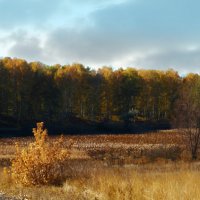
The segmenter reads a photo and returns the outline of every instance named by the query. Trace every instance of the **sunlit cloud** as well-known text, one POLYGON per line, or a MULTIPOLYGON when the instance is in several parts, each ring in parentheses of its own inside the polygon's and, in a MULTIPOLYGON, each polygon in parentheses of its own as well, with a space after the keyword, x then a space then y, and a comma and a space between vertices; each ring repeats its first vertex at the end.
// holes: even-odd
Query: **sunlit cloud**
POLYGON ((59 63, 63 64, 76 62, 80 62, 88 66, 95 68, 105 65, 113 66, 114 68, 130 66, 140 68, 148 68, 163 69, 174 68, 179 71, 190 72, 188 71, 198 72, 200 65, 200 50, 199 46, 200 38, 200 26, 198 21, 200 14, 198 10, 200 2, 196 0, 192 2, 188 0, 181 1, 177 0, 162 1, 156 0, 147 1, 141 0, 104 0, 100 1, 94 0, 88 0, 84 1, 78 0, 60 0, 51 2, 47 0, 22 0, 14 1, 0 0, 0 45, 4 47, 0 51, 0 56, 22 57, 29 61, 36 60, 49 64, 59 63))

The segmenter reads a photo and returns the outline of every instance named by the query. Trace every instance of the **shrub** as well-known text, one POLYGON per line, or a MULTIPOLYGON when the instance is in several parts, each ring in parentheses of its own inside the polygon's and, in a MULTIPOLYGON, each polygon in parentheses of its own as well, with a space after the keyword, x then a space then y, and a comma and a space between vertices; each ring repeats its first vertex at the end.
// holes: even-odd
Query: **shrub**
POLYGON ((42 123, 37 123, 37 128, 34 128, 33 130, 35 141, 29 144, 27 148, 20 149, 18 145, 16 145, 16 157, 12 162, 11 169, 11 173, 13 178, 15 182, 25 185, 41 185, 60 184, 64 179, 63 175, 63 171, 65 166, 65 161, 69 156, 69 150, 64 150, 63 145, 64 141, 62 136, 58 139, 53 140, 55 141, 50 141, 48 137, 47 131, 44 127, 43 121, 42 123))

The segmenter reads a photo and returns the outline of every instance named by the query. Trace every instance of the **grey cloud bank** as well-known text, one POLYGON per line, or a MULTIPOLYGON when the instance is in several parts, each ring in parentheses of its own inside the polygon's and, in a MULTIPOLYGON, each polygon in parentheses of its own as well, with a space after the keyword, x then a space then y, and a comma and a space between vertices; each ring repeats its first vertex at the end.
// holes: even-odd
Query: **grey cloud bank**
POLYGON ((200 72, 200 24, 198 20, 200 16, 198 9, 200 5, 199 1, 180 0, 168 1, 153 0, 147 1, 142 0, 126 1, 99 1, 69 1, 60 0, 55 3, 45 0, 30 0, 28 5, 26 0, 15 1, 16 3, 7 3, 11 1, 0 0, 0 14, 5 16, 0 22, 0 45, 4 45, 7 51, 0 51, 0 54, 15 57, 21 57, 30 60, 39 60, 47 64, 60 63, 62 64, 75 62, 79 62, 92 67, 99 67, 103 65, 110 65, 116 68, 129 66, 143 68, 163 69, 174 68, 182 73, 192 72, 200 72), (1 41, 1 33, 5 35, 1 41))

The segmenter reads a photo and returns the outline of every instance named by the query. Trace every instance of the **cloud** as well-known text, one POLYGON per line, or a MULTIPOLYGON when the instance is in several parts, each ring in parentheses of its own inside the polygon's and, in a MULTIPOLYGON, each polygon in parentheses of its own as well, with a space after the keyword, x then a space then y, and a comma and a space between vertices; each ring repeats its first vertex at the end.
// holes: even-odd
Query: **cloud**
MULTIPOLYGON (((155 0, 148 1, 142 0, 120 0, 116 1, 112 0, 103 1, 89 0, 84 1, 78 0, 70 1, 59 0, 54 3, 48 1, 30 0, 29 6, 26 0, 18 0, 19 6, 15 11, 13 15, 17 15, 14 21, 7 19, 11 15, 5 7, 9 5, 6 0, 0 0, 0 4, 4 6, 4 9, 0 6, 0 11, 6 10, 5 15, 5 24, 9 25, 10 34, 4 37, 4 46, 6 41, 10 41, 7 43, 7 54, 16 57, 22 57, 29 60, 39 60, 48 64, 59 63, 63 64, 75 62, 79 62, 92 67, 98 67, 104 65, 110 65, 114 67, 125 67, 130 66, 144 68, 149 68, 166 69, 172 67, 180 71, 192 71, 197 72, 200 65, 200 46, 198 45, 200 41, 200 26, 198 20, 200 16, 198 9, 200 5, 200 1, 194 0, 192 3, 188 0, 167 0, 169 1, 155 0)), ((18 6, 15 2, 13 6, 18 6)))
POLYGON ((100 32, 93 28, 85 29, 86 30, 77 31, 74 29, 71 30, 67 29, 60 29, 53 32, 49 35, 46 45, 46 48, 51 49, 54 56, 58 57, 65 58, 69 60, 86 62, 91 63, 105 63, 109 64, 116 57, 122 56, 125 53, 132 48, 128 45, 128 39, 126 42, 122 39, 109 36, 106 36, 100 32))
POLYGON ((161 51, 155 53, 145 55, 141 58, 138 57, 134 62, 136 66, 145 66, 146 68, 157 69, 163 69, 172 68, 177 70, 184 74, 187 73, 192 72, 199 73, 200 61, 200 49, 199 47, 195 49, 190 49, 190 47, 180 48, 182 49, 167 49, 169 50, 164 49, 161 51))
POLYGON ((151 3, 137 2, 127 2, 120 5, 114 5, 92 13, 90 17, 93 22, 94 26, 89 26, 79 30, 75 28, 70 29, 66 28, 57 29, 49 34, 47 48, 52 50, 52 55, 54 55, 61 60, 74 61, 78 61, 86 63, 90 65, 98 66, 106 64, 121 67, 132 66, 137 67, 167 69, 165 68, 174 67, 180 70, 188 66, 192 67, 191 70, 196 70, 195 67, 200 65, 198 57, 198 51, 187 51, 187 48, 200 40, 197 37, 199 30, 197 26, 194 32, 191 28, 196 24, 195 19, 187 18, 188 23, 185 24, 186 31, 181 30, 183 29, 182 23, 186 21, 182 16, 188 8, 189 2, 183 1, 183 6, 179 1, 174 2, 170 1, 167 3, 161 3, 155 0, 152 0, 151 3), (179 7, 178 10, 173 7, 172 3, 179 7))
POLYGON ((14 57, 26 58, 27 59, 30 61, 37 60, 39 61, 44 59, 43 56, 43 52, 42 48, 38 45, 39 42, 37 38, 30 38, 26 41, 23 41, 23 43, 16 42, 10 49, 8 54, 14 57))
POLYGON ((0 38, 0 45, 3 45, 7 47, 6 52, 7 55, 3 55, 6 56, 15 57, 24 58, 30 61, 40 61, 45 59, 46 52, 43 45, 44 43, 44 39, 42 34, 37 33, 37 35, 34 34, 27 31, 22 30, 12 31, 9 35, 0 38))

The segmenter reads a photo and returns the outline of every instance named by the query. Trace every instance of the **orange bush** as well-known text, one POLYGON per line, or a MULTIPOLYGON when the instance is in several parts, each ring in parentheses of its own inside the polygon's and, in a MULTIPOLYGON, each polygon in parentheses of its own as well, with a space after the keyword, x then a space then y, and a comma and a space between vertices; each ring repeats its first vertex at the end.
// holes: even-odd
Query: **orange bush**
POLYGON ((65 162, 69 155, 69 151, 63 148, 63 138, 62 136, 54 141, 50 141, 48 137, 47 131, 44 127, 43 121, 42 123, 37 123, 37 128, 34 128, 33 130, 35 141, 29 144, 27 148, 20 149, 18 145, 16 145, 16 158, 12 161, 11 172, 12 176, 15 182, 25 185, 40 185, 59 184, 63 181, 64 177, 63 176, 63 171, 65 166, 65 162))

